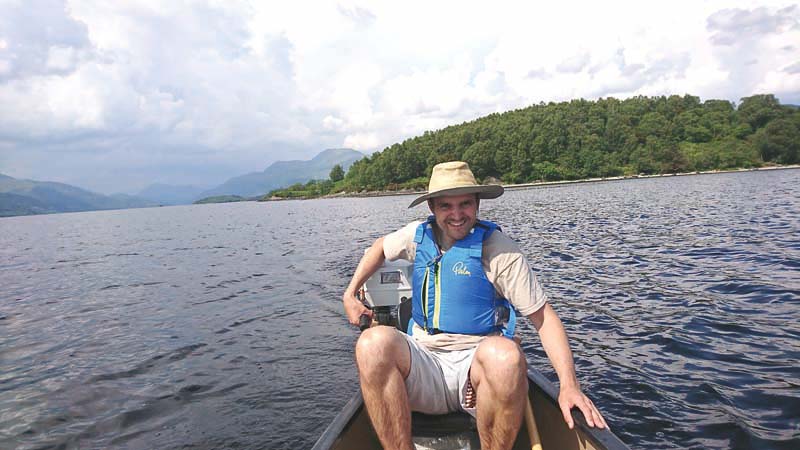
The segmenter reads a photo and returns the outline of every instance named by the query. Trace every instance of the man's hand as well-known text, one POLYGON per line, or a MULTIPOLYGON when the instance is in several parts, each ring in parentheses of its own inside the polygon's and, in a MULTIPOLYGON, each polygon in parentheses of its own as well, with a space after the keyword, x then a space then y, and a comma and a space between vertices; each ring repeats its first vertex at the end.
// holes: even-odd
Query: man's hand
POLYGON ((346 291, 343 297, 343 304, 348 320, 352 325, 359 326, 359 320, 362 315, 366 315, 371 318, 373 314, 372 310, 368 309, 361 301, 357 299, 355 295, 346 291))
POLYGON ((565 386, 560 391, 558 401, 564 418, 570 429, 574 429, 574 423, 570 410, 574 407, 578 407, 586 419, 587 424, 591 427, 604 428, 608 428, 607 424, 599 411, 588 397, 577 386, 565 386))
POLYGON ((385 260, 383 249, 383 237, 377 239, 365 253, 360 261, 350 282, 343 295, 343 304, 348 320, 352 325, 359 326, 360 316, 365 315, 372 318, 374 313, 364 305, 356 296, 356 292, 360 290, 369 277, 379 269, 385 260))

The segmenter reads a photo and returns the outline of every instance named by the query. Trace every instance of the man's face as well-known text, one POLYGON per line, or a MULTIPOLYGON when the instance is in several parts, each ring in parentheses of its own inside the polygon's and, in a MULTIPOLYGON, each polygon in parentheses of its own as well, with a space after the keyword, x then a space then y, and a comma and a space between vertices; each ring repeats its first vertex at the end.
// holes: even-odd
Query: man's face
POLYGON ((437 225, 442 232, 444 242, 439 243, 443 246, 449 248, 453 243, 466 237, 477 221, 478 202, 475 194, 467 194, 463 195, 436 197, 429 202, 429 206, 435 217, 437 225))

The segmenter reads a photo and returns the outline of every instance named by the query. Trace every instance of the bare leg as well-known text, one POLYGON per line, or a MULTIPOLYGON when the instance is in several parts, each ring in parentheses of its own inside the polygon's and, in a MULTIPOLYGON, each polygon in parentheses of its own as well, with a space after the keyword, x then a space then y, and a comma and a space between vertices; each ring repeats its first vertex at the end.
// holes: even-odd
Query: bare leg
POLYGON ((364 330, 356 345, 356 357, 364 400, 370 418, 384 449, 410 450, 414 448, 411 436, 411 416, 408 397, 404 381, 410 371, 411 357, 407 342, 394 327, 379 326, 364 330))
POLYGON ((519 431, 527 398, 526 360, 519 346, 512 340, 502 337, 489 337, 480 344, 477 350, 471 367, 470 378, 476 393, 477 401, 477 422, 482 450, 511 449, 519 431))

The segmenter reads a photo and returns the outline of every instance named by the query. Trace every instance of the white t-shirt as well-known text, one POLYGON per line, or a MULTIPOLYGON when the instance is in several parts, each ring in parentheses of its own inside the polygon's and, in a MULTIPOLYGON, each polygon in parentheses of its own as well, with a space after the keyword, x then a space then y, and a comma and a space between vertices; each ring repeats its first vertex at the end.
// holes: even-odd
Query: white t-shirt
MULTIPOLYGON (((522 315, 527 316, 538 310, 545 305, 548 299, 527 261, 516 243, 501 232, 495 231, 484 242, 482 256, 482 265, 488 279, 494 286, 499 296, 508 299, 522 315)), ((416 221, 386 236, 383 242, 384 255, 388 260, 404 259, 413 262, 416 252, 416 244, 414 240, 417 228, 422 222, 416 221)), ((430 335, 415 324, 414 338, 428 348, 442 350, 461 350, 477 345, 484 336, 443 333, 430 335)))

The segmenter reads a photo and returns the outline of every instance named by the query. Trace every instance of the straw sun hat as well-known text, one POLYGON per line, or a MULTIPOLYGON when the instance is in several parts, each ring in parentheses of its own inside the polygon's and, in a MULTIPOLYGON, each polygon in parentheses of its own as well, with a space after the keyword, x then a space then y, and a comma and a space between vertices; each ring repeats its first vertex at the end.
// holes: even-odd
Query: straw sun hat
POLYGON ((466 162, 455 161, 438 164, 433 168, 428 187, 427 193, 414 200, 409 206, 409 208, 413 207, 429 199, 444 196, 455 196, 473 193, 477 193, 481 199, 493 199, 502 195, 504 191, 503 187, 499 185, 481 185, 477 183, 473 174, 466 162))

